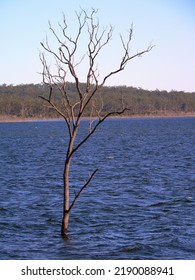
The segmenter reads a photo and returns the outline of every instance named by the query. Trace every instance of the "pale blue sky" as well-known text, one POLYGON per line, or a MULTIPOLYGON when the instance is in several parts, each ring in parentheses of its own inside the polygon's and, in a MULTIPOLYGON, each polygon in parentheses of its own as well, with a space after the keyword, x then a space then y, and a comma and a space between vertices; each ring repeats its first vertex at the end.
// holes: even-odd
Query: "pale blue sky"
MULTIPOLYGON (((156 47, 149 53, 129 63, 125 70, 108 81, 106 85, 123 85, 141 87, 145 89, 174 90, 195 91, 195 0, 118 0, 52 0, 0 0, 0 36, 1 40, 0 49, 0 84, 6 83, 7 84, 38 83, 42 82, 41 77, 38 73, 42 70, 39 58, 40 42, 44 39, 47 33, 51 46, 55 43, 49 31, 48 24, 49 19, 55 28, 62 19, 62 11, 66 14, 70 29, 70 33, 74 28, 76 23, 75 10, 79 11, 79 7, 86 9, 93 7, 99 9, 98 15, 101 24, 105 27, 111 24, 115 27, 112 41, 98 61, 99 70, 102 75, 112 69, 120 60, 122 55, 119 34, 121 32, 125 36, 132 22, 135 30, 132 42, 132 52, 146 48, 152 42, 156 47)), ((81 70, 80 72, 83 83, 84 81, 81 70)))

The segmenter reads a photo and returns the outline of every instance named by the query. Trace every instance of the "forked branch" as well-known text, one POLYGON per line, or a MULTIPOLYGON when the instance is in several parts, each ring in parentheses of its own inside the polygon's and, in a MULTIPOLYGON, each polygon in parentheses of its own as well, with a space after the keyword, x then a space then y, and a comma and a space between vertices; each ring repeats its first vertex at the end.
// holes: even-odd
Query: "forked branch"
POLYGON ((102 80, 101 86, 103 86, 107 80, 107 79, 116 74, 120 72, 125 69, 125 67, 129 61, 137 57, 141 57, 142 55, 151 51, 154 46, 150 44, 145 50, 138 52, 133 55, 130 55, 130 45, 132 38, 133 32, 133 28, 132 25, 129 31, 128 38, 126 44, 122 36, 121 34, 120 36, 124 52, 124 54, 121 61, 120 65, 116 70, 112 71, 103 78, 103 82, 102 80))

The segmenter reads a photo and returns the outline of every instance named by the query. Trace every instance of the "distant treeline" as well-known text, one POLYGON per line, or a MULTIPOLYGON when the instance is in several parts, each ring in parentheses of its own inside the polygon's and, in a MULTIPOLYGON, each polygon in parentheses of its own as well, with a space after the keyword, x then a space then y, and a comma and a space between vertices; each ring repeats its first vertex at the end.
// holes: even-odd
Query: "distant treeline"
MULTIPOLYGON (((125 116, 140 115, 158 115, 181 114, 195 114, 195 92, 191 93, 174 91, 169 92, 156 90, 150 91, 139 88, 120 86, 116 87, 103 87, 100 92, 96 101, 97 108, 101 108, 103 113, 115 110, 120 110, 122 105, 122 104, 130 109, 125 112, 125 116)), ((4 84, 0 86, 0 116, 18 117, 25 118, 55 118, 60 116, 52 109, 48 106, 47 102, 41 99, 40 96, 46 96, 49 94, 49 90, 47 86, 42 84, 28 84, 16 85, 16 86, 4 84)), ((68 83, 66 88, 73 103, 77 98, 75 84, 73 83, 68 83)), ((62 104, 59 93, 54 91, 54 101, 58 106, 62 106, 62 104)), ((91 113, 91 106, 89 106, 85 116, 89 116, 91 113)), ((84 91, 85 84, 83 84, 82 86, 84 91)))

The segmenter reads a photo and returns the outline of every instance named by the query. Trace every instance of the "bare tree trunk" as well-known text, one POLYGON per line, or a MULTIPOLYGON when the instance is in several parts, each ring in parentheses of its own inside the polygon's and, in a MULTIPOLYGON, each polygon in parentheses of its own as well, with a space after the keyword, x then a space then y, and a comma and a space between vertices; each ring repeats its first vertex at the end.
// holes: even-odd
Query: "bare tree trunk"
MULTIPOLYGON (((65 238, 67 238, 67 234, 69 221, 69 216, 71 208, 70 204, 69 185, 69 176, 71 160, 71 156, 73 151, 73 147, 77 132, 78 128, 78 126, 75 126, 74 129, 72 136, 70 139, 66 156, 66 160, 65 161, 63 178, 64 184, 64 196, 63 211, 62 226, 61 231, 61 235, 65 238)), ((79 123, 79 120, 78 121, 79 123)))
POLYGON ((67 234, 68 230, 69 216, 69 212, 65 212, 63 216, 62 223, 61 233, 62 237, 67 238, 68 236, 67 234))
POLYGON ((67 237, 67 233, 69 221, 69 210, 70 206, 69 197, 69 176, 70 162, 70 158, 69 160, 67 159, 65 164, 64 173, 64 179, 63 177, 64 183, 64 194, 63 211, 62 226, 61 230, 61 234, 63 237, 67 237))

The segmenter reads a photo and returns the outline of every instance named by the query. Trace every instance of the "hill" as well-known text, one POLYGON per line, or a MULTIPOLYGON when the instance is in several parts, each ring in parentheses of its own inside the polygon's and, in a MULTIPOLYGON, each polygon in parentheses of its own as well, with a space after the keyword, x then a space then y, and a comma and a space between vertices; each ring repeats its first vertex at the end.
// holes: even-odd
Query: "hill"
MULTIPOLYGON (((124 105, 130 109, 125 112, 125 116, 133 116, 138 115, 142 116, 175 115, 195 115, 195 92, 191 93, 174 91, 169 92, 156 90, 154 91, 150 91, 139 88, 120 86, 117 87, 103 87, 100 92, 101 98, 97 102, 101 103, 102 109, 103 112, 108 112, 111 110, 120 110, 121 106, 121 97, 122 95, 124 105)), ((13 86, 4 84, 0 86, 0 119, 9 118, 33 118, 38 119, 59 118, 58 114, 45 102, 38 96, 47 96, 48 92, 47 86, 42 84, 25 84, 13 86)), ((76 92, 74 83, 67 83, 67 89, 73 101, 76 100, 76 92)), ((59 94, 56 90, 55 95, 55 101, 60 107, 62 104, 59 94)), ((89 106, 85 116, 89 116, 91 112, 91 107, 89 106)))

